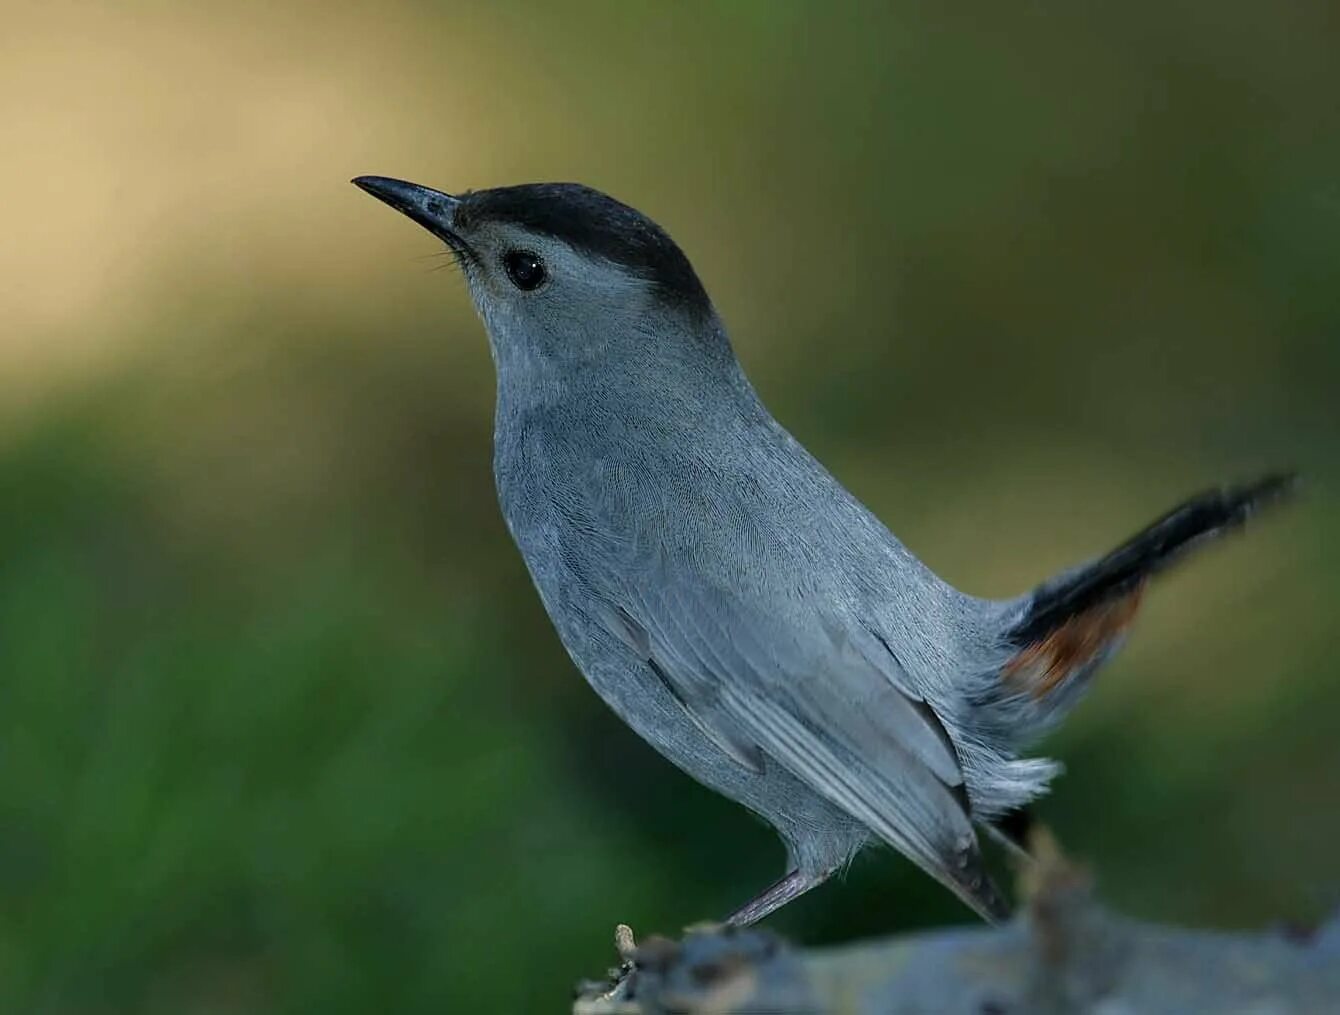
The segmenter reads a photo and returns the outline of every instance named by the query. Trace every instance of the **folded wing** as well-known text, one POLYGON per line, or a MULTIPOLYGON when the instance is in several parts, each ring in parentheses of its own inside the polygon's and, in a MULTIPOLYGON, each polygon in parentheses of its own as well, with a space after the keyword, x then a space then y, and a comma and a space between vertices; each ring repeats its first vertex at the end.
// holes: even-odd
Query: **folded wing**
POLYGON ((863 631, 846 638, 842 624, 810 614, 792 603, 768 611, 694 576, 676 574, 663 566, 635 588, 625 587, 625 601, 611 607, 611 623, 621 638, 641 652, 701 728, 741 763, 778 764, 912 859, 987 919, 1002 919, 1009 911, 985 873, 968 810, 963 779, 953 747, 931 708, 900 690, 887 672, 889 662, 877 669, 858 646, 863 631))

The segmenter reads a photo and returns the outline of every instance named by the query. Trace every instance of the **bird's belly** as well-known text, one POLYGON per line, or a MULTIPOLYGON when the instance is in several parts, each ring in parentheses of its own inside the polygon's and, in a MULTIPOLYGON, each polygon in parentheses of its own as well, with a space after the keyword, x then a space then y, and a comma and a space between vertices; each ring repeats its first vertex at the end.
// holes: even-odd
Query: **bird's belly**
POLYGON ((524 552, 543 603, 569 655, 595 691, 625 724, 668 760, 701 783, 748 808, 773 826, 786 844, 791 866, 813 871, 827 871, 846 862, 869 838, 868 830, 765 756, 758 772, 727 753, 702 731, 651 667, 599 622, 595 603, 588 599, 575 575, 566 574, 559 554, 552 557, 534 547, 524 552))
POLYGON ((868 830, 766 756, 759 772, 724 751, 696 724, 656 672, 609 629, 601 617, 607 608, 574 564, 591 553, 590 527, 573 521, 582 514, 581 501, 570 501, 574 489, 599 485, 598 454, 576 460, 555 454, 533 433, 531 441, 515 440, 495 448, 495 471, 503 514, 544 605, 570 657, 599 696, 638 735, 672 763, 703 784, 748 808, 773 826, 785 842, 792 866, 823 873, 846 862, 869 838, 868 830))

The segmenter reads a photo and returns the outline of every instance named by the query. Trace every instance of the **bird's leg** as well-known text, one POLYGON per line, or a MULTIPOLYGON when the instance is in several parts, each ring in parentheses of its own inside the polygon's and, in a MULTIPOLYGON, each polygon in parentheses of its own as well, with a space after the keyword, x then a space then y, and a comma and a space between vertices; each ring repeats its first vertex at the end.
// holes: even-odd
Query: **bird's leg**
POLYGON ((827 879, 827 874, 816 874, 793 870, 732 913, 725 921, 728 926, 746 927, 759 921, 827 879))

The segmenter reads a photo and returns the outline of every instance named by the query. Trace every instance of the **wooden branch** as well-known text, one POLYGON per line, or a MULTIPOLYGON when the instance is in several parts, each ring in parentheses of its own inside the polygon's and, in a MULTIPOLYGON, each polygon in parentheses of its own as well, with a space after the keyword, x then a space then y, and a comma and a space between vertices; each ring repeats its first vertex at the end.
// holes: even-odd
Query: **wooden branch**
POLYGON ((1314 931, 1231 933, 1165 927, 1124 918, 1105 909, 1092 896, 1090 878, 1045 842, 1024 878, 1025 907, 1010 925, 952 928, 830 948, 797 951, 766 931, 707 927, 690 930, 681 941, 652 937, 637 948, 627 927, 619 929, 619 951, 626 962, 619 982, 586 989, 573 1008, 575 1015, 660 1015, 698 1013, 905 1015, 960 1012, 975 1015, 1126 1015, 1214 1013, 1264 1015, 1340 1013, 1340 916, 1314 931))

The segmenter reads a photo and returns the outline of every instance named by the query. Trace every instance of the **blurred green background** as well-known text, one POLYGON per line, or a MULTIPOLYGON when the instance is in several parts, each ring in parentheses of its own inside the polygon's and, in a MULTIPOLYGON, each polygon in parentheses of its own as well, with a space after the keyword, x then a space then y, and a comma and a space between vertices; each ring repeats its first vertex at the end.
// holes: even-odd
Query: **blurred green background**
MULTIPOLYGON (((550 178, 587 181, 640 207, 669 227, 699 268, 757 385, 780 418, 939 572, 973 593, 1006 595, 1113 543, 1193 489, 1285 464, 1306 470, 1307 499, 1159 584, 1131 643, 1049 751, 1071 766, 1042 812, 1119 908, 1147 918, 1228 926, 1317 918, 1340 901, 1339 635, 1340 18, 1330 0, 1273 3, 822 5, 815 3, 103 4, 6 0, 0 13, 0 222, 0 1010, 32 1014, 563 1010, 571 983, 610 964, 617 920, 645 933, 723 914, 781 872, 782 851, 767 828, 670 768, 609 716, 563 655, 498 518, 489 470, 492 374, 480 326, 430 237, 347 184, 359 172, 395 175, 453 189, 550 178)), ((891 853, 873 853, 772 922, 800 942, 833 941, 971 917, 944 892, 891 853)))

